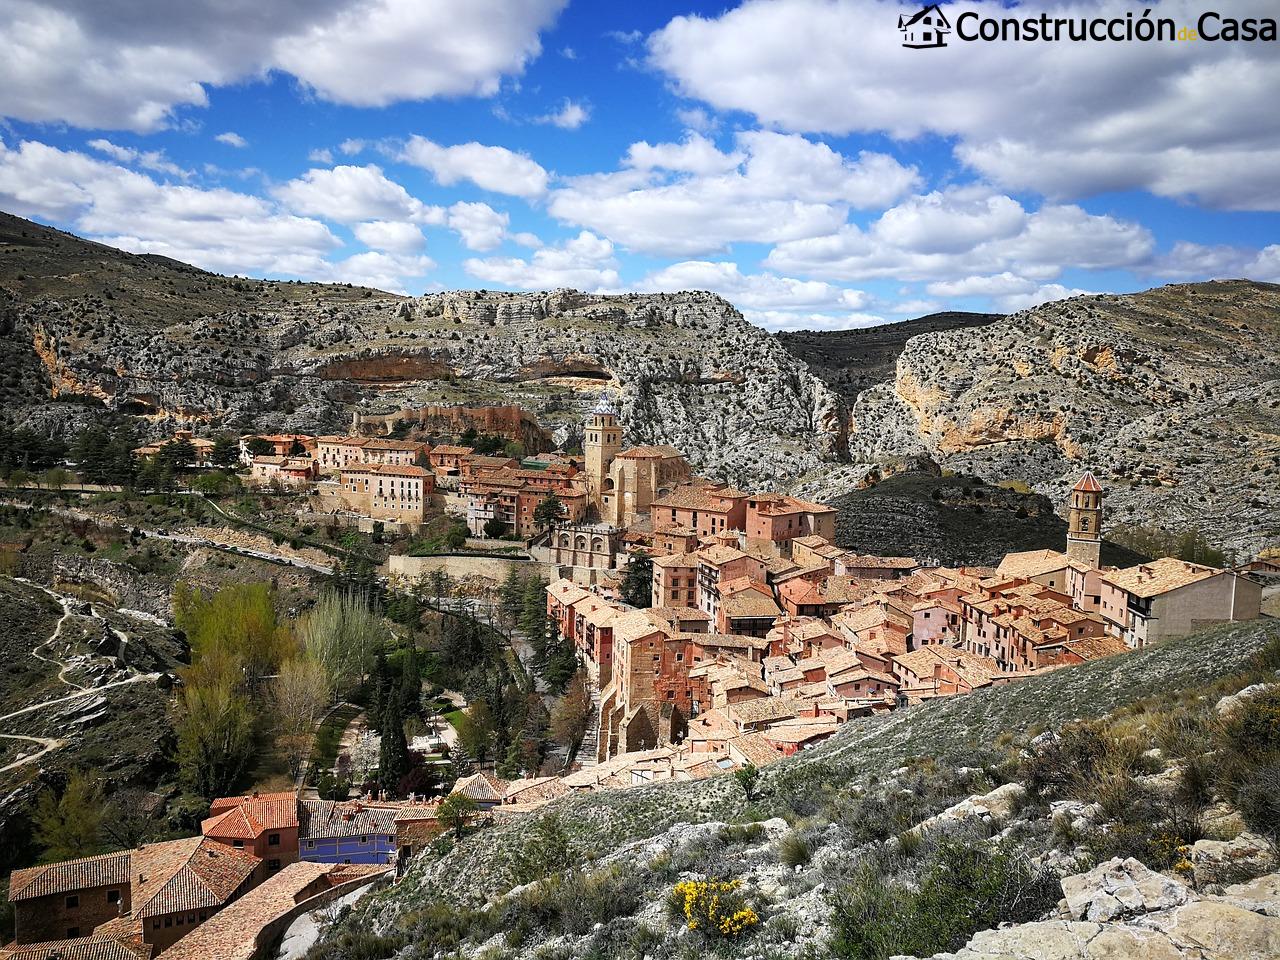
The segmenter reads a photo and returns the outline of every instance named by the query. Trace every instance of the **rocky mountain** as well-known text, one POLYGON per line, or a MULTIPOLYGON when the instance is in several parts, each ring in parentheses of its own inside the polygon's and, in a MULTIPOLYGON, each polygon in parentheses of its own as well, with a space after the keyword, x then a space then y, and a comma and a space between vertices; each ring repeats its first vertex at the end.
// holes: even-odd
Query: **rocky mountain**
POLYGON ((630 443, 671 443, 688 452, 698 469, 738 484, 776 483, 813 471, 846 448, 840 399, 770 336, 747 322, 727 301, 707 293, 599 296, 567 291, 528 295, 465 290, 410 299, 341 285, 286 283, 221 277, 164 259, 129 255, 6 215, 0 218, 0 332, 7 344, 6 397, 29 423, 66 420, 70 399, 146 415, 160 431, 182 421, 231 428, 342 428, 352 413, 438 403, 519 402, 567 437, 603 390, 616 396, 630 443))
MULTIPOLYGON (((808 482, 809 495, 835 497, 862 478, 864 464, 881 471, 922 455, 954 473, 972 474, 991 482, 1020 481, 1058 504, 1085 468, 1095 471, 1107 489, 1107 521, 1110 526, 1153 524, 1175 533, 1198 529, 1211 541, 1246 556, 1278 541, 1280 529, 1280 286, 1238 280, 1168 286, 1134 294, 1083 297, 1052 303, 983 324, 920 334, 904 341, 889 379, 861 391, 853 402, 848 423, 850 466, 808 482)), ((849 353, 863 330, 840 335, 841 349, 849 353)))
POLYGON ((834 389, 847 404, 852 405, 862 391, 892 379, 897 360, 909 339, 920 335, 982 327, 1001 319, 1001 315, 950 311, 899 322, 847 330, 819 331, 785 331, 776 335, 785 348, 807 364, 812 371, 834 389))

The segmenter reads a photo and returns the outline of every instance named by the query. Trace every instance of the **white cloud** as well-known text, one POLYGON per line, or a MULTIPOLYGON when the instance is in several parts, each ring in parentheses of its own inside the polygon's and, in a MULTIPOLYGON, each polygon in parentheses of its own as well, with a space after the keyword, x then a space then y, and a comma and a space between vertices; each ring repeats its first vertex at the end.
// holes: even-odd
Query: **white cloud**
POLYGON ((975 297, 992 297, 1027 293, 1036 289, 1037 283, 1033 280, 1006 271, 999 274, 988 276, 973 275, 954 280, 938 281, 928 284, 926 288, 928 293, 935 296, 950 298, 975 297))
POLYGON ((395 293, 406 293, 404 281, 408 279, 420 279, 435 268, 435 262, 425 256, 400 255, 378 251, 371 251, 357 254, 332 264, 327 278, 335 282, 342 282, 372 287, 395 293))
POLYGON ((361 243, 372 249, 393 254, 410 255, 419 253, 425 246, 426 240, 420 228, 416 224, 400 221, 377 220, 358 224, 353 227, 353 233, 361 243))
POLYGON ((322 164, 327 166, 333 164, 334 160, 333 154, 331 150, 327 148, 315 148, 310 151, 308 155, 308 160, 313 163, 322 164))
POLYGON ((639 291, 676 292, 686 290, 707 290, 721 295, 743 310, 767 310, 828 308, 861 309, 869 303, 869 297, 863 291, 838 287, 821 281, 803 280, 771 274, 743 274, 735 262, 684 261, 672 264, 646 277, 633 286, 639 291))
POLYGON ((73 151, 64 151, 39 142, 25 141, 12 150, 0 142, 0 208, 24 216, 68 225, 77 232, 130 251, 163 254, 213 271, 307 277, 322 275, 330 268, 325 257, 342 243, 320 221, 283 213, 267 200, 221 188, 205 190, 190 186, 158 183, 147 175, 73 151))
POLYGON ((320 217, 346 224, 370 220, 402 220, 422 224, 440 224, 445 220, 442 208, 427 205, 411 195, 399 184, 387 178, 377 165, 356 166, 342 165, 328 169, 312 168, 302 176, 276 187, 273 194, 296 213, 320 217))
POLYGON ((99 138, 87 142, 87 146, 122 163, 167 174, 185 180, 193 176, 192 171, 185 169, 169 160, 163 150, 149 151, 140 151, 136 149, 122 146, 105 139, 99 138))
POLYGON ((994 302, 997 308, 1002 312, 1010 313, 1038 306, 1045 303, 1077 296, 1092 296, 1094 292, 1076 288, 1069 288, 1057 283, 1043 285, 1028 293, 1020 294, 1011 294, 996 298, 994 302))
POLYGON ((755 131, 738 134, 736 154, 725 154, 696 134, 679 144, 633 143, 621 171, 573 178, 567 186, 551 193, 548 209, 558 219, 602 233, 634 250, 656 254, 693 255, 717 251, 736 241, 772 243, 833 233, 845 223, 850 208, 873 208, 891 203, 919 183, 916 171, 883 154, 862 152, 855 161, 802 137, 755 131))
POLYGON ((176 5, 167 0, 0 0, 0 114, 28 121, 64 122, 80 127, 150 131, 172 124, 178 108, 207 106, 207 87, 259 78, 276 69, 290 73, 321 98, 344 104, 371 106, 438 97, 494 94, 504 76, 517 76, 540 51, 539 33, 552 24, 566 0, 434 0, 275 0, 266 4, 241 0, 190 0, 176 5))
POLYGON ((621 285, 612 242, 583 230, 579 235, 557 246, 538 249, 529 259, 511 258, 468 259, 464 263, 465 272, 478 279, 510 288, 535 290, 568 287, 590 291, 615 290, 621 285))
POLYGON ((547 189, 548 175, 545 169, 529 157, 500 146, 489 146, 475 142, 445 147, 416 134, 409 139, 398 159, 429 170, 440 184, 448 186, 468 179, 485 190, 527 198, 541 196, 547 189))
POLYGON ((504 238, 509 221, 509 214, 494 209, 487 204, 480 202, 458 202, 449 207, 447 221, 448 227, 458 233, 465 247, 472 250, 484 251, 498 246, 504 238))
POLYGON ((591 109, 589 105, 565 99, 557 110, 536 118, 535 123, 550 124, 562 129, 573 130, 579 129, 590 119, 591 109))
POLYGON ((240 135, 232 131, 228 131, 217 135, 214 139, 219 142, 237 148, 244 148, 248 146, 248 141, 240 135))
POLYGON ((366 141, 358 138, 349 138, 342 141, 338 147, 339 151, 345 156, 354 156, 362 152, 366 147, 366 141))
POLYGON ((1144 226, 1108 216, 1092 215, 1074 205, 1047 205, 1030 214, 1006 196, 982 196, 972 187, 913 197, 886 212, 865 230, 849 223, 829 234, 779 243, 766 258, 765 264, 776 270, 839 280, 895 279, 945 281, 995 270, 1039 281, 1056 278, 1064 268, 1101 269, 1131 267, 1143 263, 1154 250, 1154 238, 1144 226))
MULTIPOLYGON (((953 43, 923 54, 900 47, 895 21, 904 8, 874 0, 749 0, 717 16, 681 15, 648 38, 649 61, 673 80, 678 92, 722 110, 748 111, 765 126, 792 132, 880 133, 903 139, 930 133, 957 139, 957 156, 1007 190, 1036 190, 1056 199, 1132 187, 1228 209, 1280 209, 1280 115, 1273 101, 1280 84, 1280 62, 1267 42, 1035 43, 953 43)), ((1029 17, 1046 8, 1054 17, 1134 15, 1120 0, 1049 0, 1012 9, 997 0, 963 0, 947 7, 953 25, 969 9, 997 19, 1016 13, 1029 17)), ((1151 15, 1193 25, 1205 6, 1198 0, 1164 0, 1151 15)), ((1234 17, 1275 17, 1271 0, 1236 0, 1229 14, 1234 17)))
POLYGON ((1271 245, 1260 250, 1228 245, 1205 245, 1184 241, 1176 243, 1168 253, 1154 258, 1140 270, 1143 274, 1168 281, 1236 278, 1242 277, 1259 281, 1280 282, 1280 245, 1271 245))
POLYGON ((881 325, 888 322, 884 317, 873 313, 855 312, 846 314, 800 313, 785 311, 744 311, 744 317, 756 325, 772 331, 799 330, 831 331, 862 328, 881 325))

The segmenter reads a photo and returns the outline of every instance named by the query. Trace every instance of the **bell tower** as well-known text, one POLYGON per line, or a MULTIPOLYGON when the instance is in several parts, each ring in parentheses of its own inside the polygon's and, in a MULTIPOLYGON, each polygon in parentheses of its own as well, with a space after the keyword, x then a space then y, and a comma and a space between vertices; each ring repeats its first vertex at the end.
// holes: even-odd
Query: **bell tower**
POLYGON ((1100 568, 1100 558, 1103 492, 1101 486, 1091 472, 1087 472, 1073 487, 1070 499, 1067 544, 1067 558, 1087 563, 1093 569, 1100 568))
POLYGON ((593 412, 584 427, 584 442, 583 446, 589 501, 599 509, 610 467, 621 448, 621 432, 616 409, 606 395, 602 395, 593 412))

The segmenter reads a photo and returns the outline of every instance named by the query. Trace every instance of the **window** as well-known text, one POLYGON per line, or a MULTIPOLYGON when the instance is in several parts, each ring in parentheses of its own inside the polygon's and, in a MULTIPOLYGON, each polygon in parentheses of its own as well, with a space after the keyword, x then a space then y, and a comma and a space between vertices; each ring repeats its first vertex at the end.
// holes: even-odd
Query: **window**
POLYGON ((281 861, 278 859, 271 859, 268 863, 268 869, 272 871, 278 871, 281 867, 281 861))
POLYGON ((312 840, 307 840, 306 845, 307 849, 314 849, 316 843, 312 840))
POLYGON ((164 927, 167 928, 171 927, 173 924, 173 917, 164 917, 164 927))
POLYGON ((187 925, 195 925, 197 921, 196 920, 196 916, 194 913, 187 916, 187 925))
POLYGON ((155 918, 152 922, 152 929, 159 929, 161 925, 161 922, 159 918, 155 918))
POLYGON ((268 835, 268 846, 280 846, 280 835, 277 833, 273 833, 268 835))
POLYGON ((233 840, 233 847, 236 849, 243 849, 244 845, 244 841, 240 839, 235 839, 237 840, 233 840))
POLYGON ((120 901, 120 890, 108 890, 106 894, 107 902, 111 904, 118 904, 120 901))
POLYGON ((69 909, 78 908, 79 904, 79 895, 70 895, 65 897, 65 906, 69 909))
POLYGON ((180 915, 175 918, 175 924, 178 926, 182 926, 184 922, 184 917, 180 915))
POLYGON ((361 836, 360 841, 361 844, 367 844, 368 842, 368 837, 366 836, 361 836))

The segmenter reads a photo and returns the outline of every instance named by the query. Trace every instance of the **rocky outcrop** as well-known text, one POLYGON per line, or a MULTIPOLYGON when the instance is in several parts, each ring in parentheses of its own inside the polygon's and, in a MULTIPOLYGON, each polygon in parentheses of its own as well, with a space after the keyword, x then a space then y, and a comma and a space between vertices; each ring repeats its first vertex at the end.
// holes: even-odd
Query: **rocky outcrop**
POLYGON ((849 418, 852 461, 869 463, 915 454, 928 455, 945 467, 994 481, 1021 480, 1058 503, 1085 468, 1093 470, 1108 489, 1108 525, 1153 523, 1177 532, 1199 528, 1211 541, 1251 554, 1268 542, 1280 504, 1276 436, 1280 431, 1280 287, 1240 281, 1167 286, 1134 295, 1073 298, 1019 313, 982 327, 924 334, 906 341, 891 380, 861 393, 849 418))

